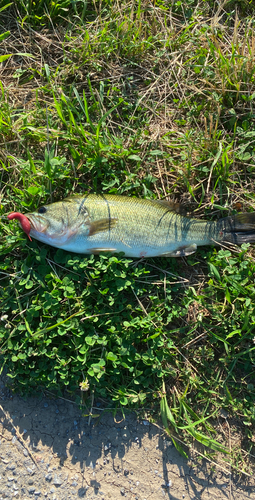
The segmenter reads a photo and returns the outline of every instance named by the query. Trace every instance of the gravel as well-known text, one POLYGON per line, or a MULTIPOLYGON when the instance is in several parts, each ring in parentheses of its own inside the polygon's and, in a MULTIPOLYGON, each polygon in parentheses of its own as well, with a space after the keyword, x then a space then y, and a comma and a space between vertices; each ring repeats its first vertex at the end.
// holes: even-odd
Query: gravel
POLYGON ((222 471, 215 471, 212 475, 210 467, 194 460, 189 462, 182 458, 172 445, 170 440, 162 436, 162 432, 146 420, 138 422, 135 415, 128 415, 124 421, 120 415, 114 420, 113 416, 107 413, 97 422, 95 418, 89 426, 87 418, 83 417, 77 406, 63 399, 55 400, 46 397, 22 399, 0 384, 0 500, 78 500, 82 497, 86 500, 119 500, 123 498, 130 500, 157 500, 173 498, 180 500, 194 499, 194 491, 200 500, 228 500, 230 492, 234 500, 255 500, 255 479, 245 477, 246 484, 241 482, 235 486, 232 481, 230 490, 230 477, 222 471))

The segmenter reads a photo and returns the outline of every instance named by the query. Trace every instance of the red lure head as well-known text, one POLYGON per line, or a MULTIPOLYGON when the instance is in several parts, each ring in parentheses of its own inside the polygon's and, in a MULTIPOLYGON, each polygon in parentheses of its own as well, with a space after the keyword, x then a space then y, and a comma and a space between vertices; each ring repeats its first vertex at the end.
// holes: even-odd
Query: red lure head
POLYGON ((10 214, 6 217, 10 220, 17 219, 20 223, 21 226, 23 230, 27 235, 31 242, 32 240, 29 234, 31 229, 31 225, 30 222, 26 216, 18 212, 14 212, 10 214))

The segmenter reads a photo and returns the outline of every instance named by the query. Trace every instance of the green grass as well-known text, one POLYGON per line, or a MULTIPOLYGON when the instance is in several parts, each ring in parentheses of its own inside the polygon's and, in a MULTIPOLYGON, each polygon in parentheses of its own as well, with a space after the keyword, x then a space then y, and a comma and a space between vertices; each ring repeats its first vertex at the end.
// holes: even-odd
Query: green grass
POLYGON ((17 1, 10 5, 0 0, 5 29, 0 34, 0 60, 2 64, 0 105, 1 225, 0 294, 1 298, 0 359, 15 387, 22 392, 48 389, 74 396, 87 412, 95 395, 107 399, 109 407, 146 411, 152 420, 161 412, 164 427, 182 453, 180 440, 189 445, 195 440, 210 448, 210 457, 230 448, 224 434, 217 438, 222 411, 227 412, 231 431, 239 438, 226 459, 238 472, 251 470, 252 462, 246 453, 254 454, 255 406, 255 321, 254 250, 245 246, 238 252, 223 249, 203 248, 187 259, 155 259, 139 261, 116 256, 77 256, 28 240, 15 223, 8 223, 4 215, 12 211, 32 211, 40 205, 59 200, 72 193, 101 192, 151 198, 171 198, 185 203, 195 216, 213 219, 239 211, 254 210, 255 137, 254 114, 255 86, 254 53, 255 12, 250 2, 228 2, 223 9, 216 9, 215 2, 193 1, 167 3, 159 0, 146 4, 142 2, 38 2, 17 1))

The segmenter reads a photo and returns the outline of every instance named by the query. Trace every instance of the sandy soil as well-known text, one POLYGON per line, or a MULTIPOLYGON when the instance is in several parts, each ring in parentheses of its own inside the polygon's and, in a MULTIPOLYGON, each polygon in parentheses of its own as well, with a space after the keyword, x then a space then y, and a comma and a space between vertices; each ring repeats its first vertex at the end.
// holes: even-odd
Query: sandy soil
POLYGON ((11 393, 5 385, 3 380, 0 381, 0 499, 37 499, 64 500, 84 498, 86 500, 116 500, 120 499, 135 500, 157 500, 163 498, 171 500, 191 499, 208 500, 233 499, 238 500, 255 499, 255 478, 243 478, 236 482, 231 476, 217 468, 213 470, 209 463, 193 459, 187 461, 180 456, 171 443, 160 431, 157 427, 146 421, 138 421, 135 415, 129 415, 126 420, 114 419, 112 414, 104 414, 101 419, 92 419, 88 426, 88 417, 83 417, 76 405, 62 399, 51 399, 47 397, 24 399, 11 393))

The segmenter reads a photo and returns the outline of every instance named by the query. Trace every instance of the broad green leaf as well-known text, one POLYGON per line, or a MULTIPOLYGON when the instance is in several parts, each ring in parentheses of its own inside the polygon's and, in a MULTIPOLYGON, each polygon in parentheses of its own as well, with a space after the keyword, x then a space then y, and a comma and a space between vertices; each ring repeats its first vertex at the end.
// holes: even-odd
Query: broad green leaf
POLYGON ((31 186, 29 187, 28 187, 27 191, 30 195, 34 196, 38 194, 39 191, 40 193, 40 189, 39 187, 31 186))
POLYGON ((106 355, 106 359, 110 360, 111 361, 115 362, 118 358, 114 353, 110 352, 106 355))
POLYGON ((206 446, 214 450, 222 453, 229 454, 229 452, 225 447, 221 445, 216 441, 197 431, 194 429, 190 428, 186 430, 199 442, 205 446, 206 446))
POLYGON ((12 56, 14 54, 4 54, 6 55, 1 55, 0 58, 0 63, 6 60, 12 56))
POLYGON ((141 159, 138 155, 134 154, 131 155, 130 156, 129 154, 128 159, 136 161, 141 161, 141 159))
MULTIPOLYGON (((165 395, 163 396, 162 396, 160 404, 161 415, 163 423, 166 428, 168 427, 168 421, 175 427, 176 427, 176 423, 171 411, 168 405, 167 400, 165 395)), ((162 388, 162 392, 165 393, 165 383, 163 382, 162 388)))
POLYGON ((188 459, 188 455, 187 454, 183 449, 182 447, 178 442, 172 435, 171 438, 171 439, 174 445, 177 450, 184 458, 188 459))
POLYGON ((211 273, 216 277, 218 281, 221 281, 221 278, 218 270, 215 265, 210 262, 208 262, 208 264, 210 268, 211 273))

